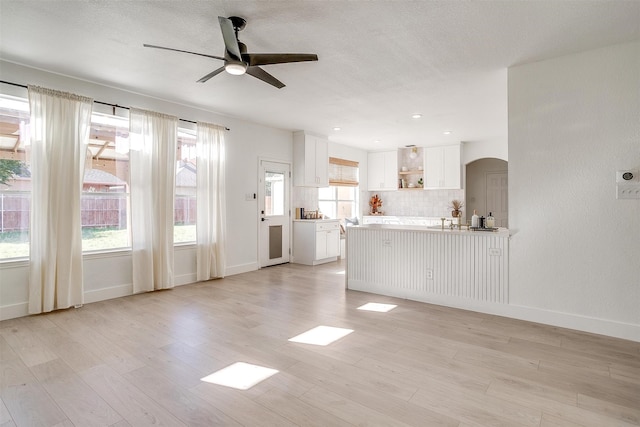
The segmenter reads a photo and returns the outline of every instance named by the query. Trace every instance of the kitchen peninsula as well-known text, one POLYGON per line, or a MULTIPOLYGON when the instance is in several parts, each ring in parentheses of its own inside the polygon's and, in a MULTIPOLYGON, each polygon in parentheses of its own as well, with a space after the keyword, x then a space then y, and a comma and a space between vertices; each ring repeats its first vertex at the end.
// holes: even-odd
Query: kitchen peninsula
POLYGON ((347 228, 347 261, 346 284, 348 289, 368 292, 442 305, 486 312, 501 312, 500 306, 508 303, 508 268, 509 232, 506 228, 495 231, 476 231, 412 225, 398 225, 370 224, 347 228))

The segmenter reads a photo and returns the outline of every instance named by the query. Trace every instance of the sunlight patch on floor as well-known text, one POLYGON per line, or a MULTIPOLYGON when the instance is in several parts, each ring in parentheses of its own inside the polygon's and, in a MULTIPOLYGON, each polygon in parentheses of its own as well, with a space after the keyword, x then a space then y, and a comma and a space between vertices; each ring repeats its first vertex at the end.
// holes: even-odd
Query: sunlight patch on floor
POLYGON ((359 310, 371 311, 378 312, 388 312, 397 307, 397 305, 390 304, 376 303, 367 303, 357 308, 359 310))
POLYGON ((318 326, 308 331, 289 339, 289 341, 293 342, 316 345, 324 346, 328 345, 353 332, 353 330, 349 329, 325 326, 318 326))
POLYGON ((231 365, 201 379, 202 381, 229 387, 242 390, 246 390, 266 379, 279 372, 278 370, 241 362, 237 362, 231 365))

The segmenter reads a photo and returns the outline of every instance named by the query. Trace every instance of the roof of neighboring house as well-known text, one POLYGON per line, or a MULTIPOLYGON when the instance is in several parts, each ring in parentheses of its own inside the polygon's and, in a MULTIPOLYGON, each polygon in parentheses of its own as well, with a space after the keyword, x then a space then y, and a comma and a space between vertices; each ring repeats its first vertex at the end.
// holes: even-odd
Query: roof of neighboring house
POLYGON ((176 175, 176 187, 196 187, 196 171, 192 164, 188 163, 183 163, 177 168, 176 175))
POLYGON ((84 184, 109 185, 126 185, 126 182, 111 174, 107 172, 97 169, 86 169, 84 176, 84 184))

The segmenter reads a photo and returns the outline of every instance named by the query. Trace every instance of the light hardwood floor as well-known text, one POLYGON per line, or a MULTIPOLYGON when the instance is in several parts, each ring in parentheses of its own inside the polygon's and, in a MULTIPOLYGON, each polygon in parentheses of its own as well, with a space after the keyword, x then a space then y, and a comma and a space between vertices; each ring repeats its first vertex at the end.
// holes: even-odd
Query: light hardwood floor
POLYGON ((84 307, 0 322, 0 426, 133 426, 156 425, 179 426, 440 426, 615 426, 640 425, 640 343, 621 340, 488 315, 352 291, 344 290, 344 265, 339 262, 313 267, 287 264, 218 280, 91 304, 84 307), (201 381, 204 377, 239 360, 275 369, 280 372, 248 390, 242 391, 201 381), (289 338, 319 325, 350 328, 355 332, 325 347, 288 342, 289 338), (388 313, 366 312, 356 308, 368 302, 392 303, 399 306, 388 313))

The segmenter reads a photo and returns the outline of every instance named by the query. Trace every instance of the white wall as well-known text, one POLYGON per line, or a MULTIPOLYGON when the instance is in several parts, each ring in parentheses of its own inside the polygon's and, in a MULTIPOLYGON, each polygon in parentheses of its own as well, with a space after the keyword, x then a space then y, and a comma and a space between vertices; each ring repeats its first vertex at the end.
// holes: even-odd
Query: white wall
POLYGON ((507 161, 509 150, 507 135, 508 135, 508 70, 504 69, 495 75, 505 84, 500 87, 500 90, 493 93, 493 97, 492 104, 500 106, 499 114, 499 118, 503 123, 503 128, 497 131, 495 135, 483 140, 478 140, 464 141, 462 153, 462 164, 465 165, 482 158, 497 158, 507 161))
POLYGON ((530 320, 557 324, 640 341, 640 200, 616 200, 615 179, 617 170, 640 167, 640 43, 619 45, 512 68, 509 72, 509 224, 514 233, 510 249, 510 304, 531 309, 530 320))
MULTIPOLYGON (((0 60, 0 79, 19 84, 33 84, 92 97, 96 100, 126 106, 133 106, 175 115, 186 120, 204 121, 226 126, 231 129, 226 135, 227 162, 226 167, 227 209, 227 275, 258 269, 257 216, 257 201, 245 201, 245 193, 257 193, 258 156, 286 162, 292 162, 292 132, 267 127, 205 111, 141 95, 6 62, 0 60)), ((85 302, 131 294, 131 267, 130 252, 115 254, 85 256, 85 302)), ((0 263, 0 320, 26 314, 28 266, 26 262, 0 263)), ((176 284, 190 283, 195 280, 195 250, 193 246, 176 248, 176 284)), ((15 94, 21 92, 26 97, 26 90, 2 84, 1 90, 15 94)))

